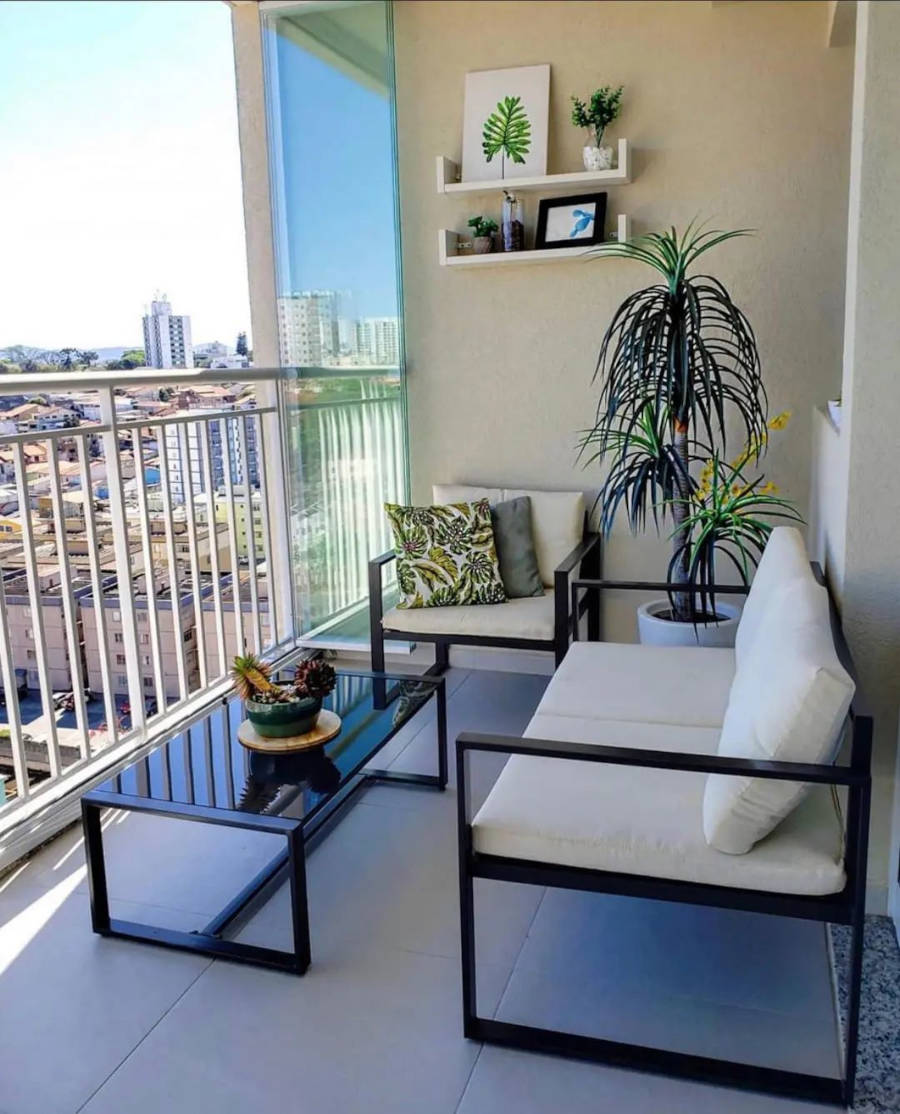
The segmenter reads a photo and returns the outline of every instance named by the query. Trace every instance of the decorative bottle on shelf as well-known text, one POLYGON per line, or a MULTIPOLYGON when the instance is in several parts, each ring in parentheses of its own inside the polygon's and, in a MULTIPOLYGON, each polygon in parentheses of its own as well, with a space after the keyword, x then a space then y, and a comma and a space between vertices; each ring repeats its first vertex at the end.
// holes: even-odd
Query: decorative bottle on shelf
POLYGON ((522 202, 514 195, 504 190, 504 199, 502 205, 501 232, 503 248, 503 252, 523 251, 525 244, 524 214, 522 202))

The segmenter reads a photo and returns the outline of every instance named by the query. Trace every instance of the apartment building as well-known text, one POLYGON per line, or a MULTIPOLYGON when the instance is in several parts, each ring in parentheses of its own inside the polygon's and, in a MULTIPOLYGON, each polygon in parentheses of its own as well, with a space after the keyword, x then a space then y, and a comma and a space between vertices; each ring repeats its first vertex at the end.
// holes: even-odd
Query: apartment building
MULTIPOLYGON (((223 588, 221 600, 224 634, 225 662, 230 663, 235 655, 245 652, 246 647, 253 646, 256 635, 248 573, 241 574, 239 589, 232 583, 223 588), (242 638, 238 638, 238 619, 239 615, 242 638)), ((208 675, 215 676, 219 674, 221 666, 219 647, 219 631, 214 598, 208 594, 202 601, 202 618, 205 635, 205 652, 208 675)), ((274 641, 269 605, 268 578, 259 580, 258 590, 261 645, 265 651, 274 641)))
MULTIPOLYGON (((38 659, 39 648, 38 621, 42 626, 50 687, 56 691, 70 691, 72 687, 72 664, 68 650, 61 587, 60 569, 57 563, 38 567, 38 582, 40 594, 40 612, 39 617, 32 606, 24 570, 4 573, 3 583, 7 613, 8 637, 14 668, 26 670, 28 688, 38 689, 39 684, 38 659)), ((73 587, 76 603, 76 625, 80 642, 83 646, 83 632, 80 619, 82 599, 90 589, 89 581, 76 573, 73 587)))
MULTIPOLYGON (((153 597, 147 595, 142 574, 133 578, 133 589, 139 660, 143 688, 148 700, 160 699, 156 693, 150 618, 150 607, 155 608, 159 626, 161 655, 161 669, 166 699, 176 700, 180 693, 179 642, 183 647, 188 692, 199 688, 199 666, 193 593, 190 587, 182 584, 180 593, 173 600, 173 594, 167 586, 153 597)), ((121 593, 115 583, 104 592, 103 605, 105 610, 106 644, 109 648, 112 686, 115 695, 128 695, 125 640, 126 630, 123 623, 121 593)), ((102 690, 101 644, 97 614, 97 601, 92 592, 81 598, 84 651, 89 688, 102 690)))

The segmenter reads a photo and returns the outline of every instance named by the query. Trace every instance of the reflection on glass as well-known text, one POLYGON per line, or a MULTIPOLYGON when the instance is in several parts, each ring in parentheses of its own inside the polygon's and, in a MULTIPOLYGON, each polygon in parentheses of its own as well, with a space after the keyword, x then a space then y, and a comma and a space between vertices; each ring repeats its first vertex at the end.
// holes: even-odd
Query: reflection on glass
POLYGON ((384 501, 403 501, 406 491, 406 437, 393 119, 393 55, 389 4, 379 1, 279 9, 263 16, 276 240, 277 304, 281 361, 292 372, 287 394, 295 567, 304 633, 359 610, 367 595, 366 562, 390 543, 382 508, 384 501))

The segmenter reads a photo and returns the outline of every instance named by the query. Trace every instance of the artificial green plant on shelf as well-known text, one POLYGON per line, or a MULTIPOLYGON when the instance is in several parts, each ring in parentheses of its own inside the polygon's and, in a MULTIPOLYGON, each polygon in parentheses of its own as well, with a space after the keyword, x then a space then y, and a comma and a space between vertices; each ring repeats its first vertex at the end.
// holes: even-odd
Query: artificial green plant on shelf
POLYGON ((589 141, 583 148, 583 157, 585 169, 591 171, 610 169, 612 165, 612 147, 603 146, 603 139, 606 128, 620 115, 622 106, 623 86, 614 89, 608 85, 594 91, 587 103, 576 96, 571 96, 572 106, 571 119, 574 126, 587 129, 589 141))
POLYGON ((748 230, 704 232, 692 223, 681 236, 675 230, 597 247, 591 255, 621 257, 646 264, 658 272, 664 281, 631 294, 614 314, 601 343, 594 378, 602 383, 594 424, 581 436, 580 455, 586 465, 602 461, 609 466, 599 497, 601 531, 608 535, 621 509, 634 533, 645 528, 649 516, 658 530, 669 519, 671 552, 666 579, 673 584, 669 599, 671 620, 695 625, 716 620, 716 557, 721 555, 747 585, 775 519, 801 520, 797 510, 760 477, 750 478, 749 471, 767 450, 769 429, 783 428, 787 415, 767 421, 767 405, 755 335, 749 322, 719 279, 690 273, 700 256, 721 243, 748 234, 748 230), (728 424, 743 430, 744 450, 731 464, 726 462, 728 424))

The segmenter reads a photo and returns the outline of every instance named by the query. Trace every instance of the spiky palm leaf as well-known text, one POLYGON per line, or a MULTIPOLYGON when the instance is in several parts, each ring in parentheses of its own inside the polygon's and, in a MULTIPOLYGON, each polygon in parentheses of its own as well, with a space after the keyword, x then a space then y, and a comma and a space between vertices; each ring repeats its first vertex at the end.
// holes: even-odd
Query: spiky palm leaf
MULTIPOLYGON (((602 340, 593 379, 602 381, 594 424, 582 437, 582 454, 587 446, 594 450, 585 463, 608 457, 610 467, 601 497, 603 532, 610 532, 617 509, 625 506, 633 530, 643 526, 650 508, 655 521, 669 512, 675 523, 670 576, 677 581, 689 581, 687 502, 691 494, 690 462, 714 449, 725 451, 728 410, 736 412, 747 441, 760 449, 764 444, 767 406, 755 336, 749 322, 720 281, 708 275, 688 275, 697 259, 718 244, 748 234, 749 230, 702 231, 692 222, 681 236, 674 228, 630 241, 600 245, 591 255, 620 257, 643 263, 657 271, 665 280, 628 296, 616 312, 602 340)), ((676 610, 684 619, 692 606, 690 597, 678 595, 676 610)))
POLYGON ((270 680, 271 666, 253 653, 241 656, 234 657, 231 675, 237 695, 244 701, 252 698, 254 693, 265 694, 275 691, 276 687, 270 680))
POLYGON ((490 163, 497 154, 501 153, 516 163, 522 164, 530 150, 531 138, 531 125, 520 96, 503 98, 497 103, 496 110, 489 115, 483 126, 482 146, 486 162, 490 163))

